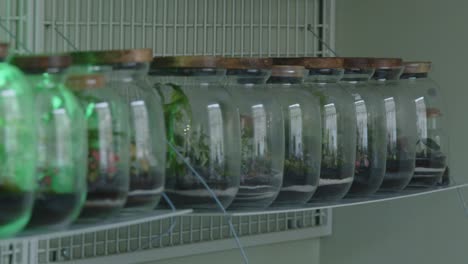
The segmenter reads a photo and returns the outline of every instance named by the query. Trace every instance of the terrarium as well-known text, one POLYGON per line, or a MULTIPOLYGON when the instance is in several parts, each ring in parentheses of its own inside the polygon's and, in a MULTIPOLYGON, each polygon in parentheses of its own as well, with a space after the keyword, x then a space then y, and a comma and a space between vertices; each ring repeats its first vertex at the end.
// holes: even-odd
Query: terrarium
POLYGON ((305 82, 303 89, 313 92, 319 101, 322 120, 322 152, 321 169, 319 185, 310 202, 329 202, 338 200, 344 197, 348 191, 354 179, 356 150, 356 113, 354 103, 354 99, 350 93, 338 85, 338 81, 343 77, 343 59, 339 58, 304 58, 299 62, 310 71, 305 78, 305 82))
POLYGON ((33 89, 35 102, 34 112, 37 129, 37 164, 36 171, 37 189, 35 193, 34 209, 28 227, 33 228, 45 227, 50 228, 61 228, 65 227, 77 218, 86 196, 86 167, 87 161, 86 154, 87 150, 86 123, 83 111, 78 100, 64 85, 66 71, 71 63, 71 57, 64 55, 37 55, 33 56, 18 56, 14 58, 12 63, 19 67, 26 75, 29 86, 33 89))
POLYGON ((159 96, 151 86, 147 78, 148 69, 153 57, 152 49, 136 49, 132 50, 120 50, 85 52, 77 52, 73 53, 75 64, 87 65, 87 71, 103 74, 107 79, 109 88, 127 103, 129 111, 130 139, 130 146, 128 151, 130 155, 129 173, 130 177, 130 187, 125 208, 129 210, 152 210, 157 206, 164 188, 166 153, 166 140, 163 107, 159 96))
POLYGON ((272 59, 252 58, 224 58, 223 65, 227 70, 227 88, 239 110, 240 120, 241 141, 239 143, 241 150, 240 189, 229 209, 263 209, 270 205, 276 198, 282 185, 284 166, 284 124, 282 116, 282 110, 271 90, 267 88, 265 83, 271 73, 272 59))
POLYGON ((0 221, 0 237, 5 237, 13 235, 24 228, 28 222, 30 218, 33 206, 36 177, 35 171, 36 167, 36 128, 34 122, 34 96, 31 87, 28 85, 24 76, 17 68, 6 63, 0 63, 0 103, 2 106, 0 113, 0 137, 2 144, 0 144, 0 161, 2 169, 0 173, 0 221))
POLYGON ((68 77, 66 84, 73 91, 80 101, 84 111, 87 124, 87 136, 88 140, 87 151, 88 162, 86 175, 87 189, 87 197, 80 215, 81 220, 94 220, 107 218, 117 213, 125 204, 129 188, 129 164, 130 134, 127 104, 119 98, 111 88, 107 87, 104 76, 97 74, 73 74, 68 77))
POLYGON ((387 149, 386 138, 386 121, 384 99, 376 89, 368 84, 369 79, 371 78, 374 72, 372 59, 362 58, 344 58, 344 65, 345 71, 340 83, 343 88, 350 92, 354 99, 354 104, 356 116, 356 158, 354 176, 354 181, 347 195, 348 197, 361 196, 366 196, 375 193, 382 183, 385 174, 387 149))
POLYGON ((170 146, 167 153, 165 192, 177 208, 193 208, 199 210, 216 210, 217 206, 210 191, 206 189, 200 180, 199 175, 214 193, 225 208, 230 205, 239 188, 240 160, 240 138, 239 119, 236 106, 233 102, 232 98, 222 87, 225 70, 218 67, 219 57, 179 56, 181 57, 154 57, 149 74, 155 90, 159 93, 164 105, 167 141, 170 146))
POLYGON ((274 60, 271 77, 267 81, 270 94, 276 97, 281 107, 284 120, 284 143, 285 141, 283 180, 282 186, 278 196, 272 206, 295 206, 306 203, 313 195, 318 185, 320 174, 321 150, 321 119, 319 103, 317 98, 309 91, 302 89, 303 80, 306 69, 302 66, 296 66, 288 65, 288 59, 278 58, 274 60))
POLYGON ((404 62, 404 71, 401 77, 401 85, 406 87, 412 96, 416 118, 417 135, 416 148, 416 160, 414 174, 409 186, 412 187, 428 187, 433 186, 440 182, 447 167, 447 155, 448 139, 444 129, 444 105, 440 95, 440 91, 438 85, 432 80, 428 76, 431 66, 431 62, 404 62))
POLYGON ((373 59, 375 70, 370 84, 377 89, 384 97, 384 102, 386 121, 387 154, 386 167, 386 171, 383 182, 379 191, 386 192, 396 192, 405 188, 410 181, 413 175, 415 166, 415 155, 417 138, 416 127, 416 114, 414 110, 414 103, 409 93, 408 88, 403 85, 399 80, 403 68, 401 59, 373 59))

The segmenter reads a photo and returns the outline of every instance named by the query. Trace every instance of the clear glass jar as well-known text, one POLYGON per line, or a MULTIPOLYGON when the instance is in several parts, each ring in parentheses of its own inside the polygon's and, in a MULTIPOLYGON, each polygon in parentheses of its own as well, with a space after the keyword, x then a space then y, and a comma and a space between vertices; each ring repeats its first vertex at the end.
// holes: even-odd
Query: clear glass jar
POLYGON ((267 81, 270 94, 275 96, 280 104, 284 119, 285 143, 283 181, 280 192, 272 206, 297 206, 308 202, 317 188, 320 175, 321 151, 321 116, 318 98, 308 91, 303 89, 303 80, 306 69, 302 66, 294 66, 288 65, 287 59, 274 59, 274 64, 284 64, 272 66, 272 75, 267 81))
POLYGON ((321 171, 319 185, 310 202, 329 202, 338 200, 344 197, 348 191, 354 179, 354 175, 356 151, 356 117, 354 103, 354 99, 351 94, 338 85, 338 81, 343 77, 343 59, 339 58, 304 58, 301 62, 310 72, 305 78, 304 88, 313 92, 319 99, 322 117, 322 150, 321 171))
POLYGON ((384 96, 384 102, 386 114, 387 131, 386 135, 387 139, 387 149, 386 172, 383 182, 379 191, 386 192, 396 192, 405 188, 410 181, 413 175, 415 166, 415 154, 417 137, 416 130, 416 116, 413 103, 407 88, 400 83, 399 79, 403 69, 401 59, 387 59, 381 58, 372 60, 375 71, 370 84, 378 89, 380 93, 384 96))
POLYGON ((372 76, 374 72, 371 59, 363 58, 344 58, 344 64, 345 72, 339 84, 353 95, 356 115, 357 136, 355 171, 354 180, 347 196, 367 196, 376 192, 382 183, 385 174, 387 149, 385 104, 382 96, 375 87, 368 85, 368 81, 372 76))
POLYGON ((153 55, 151 49, 135 49, 131 50, 119 50, 84 52, 77 52, 73 53, 75 64, 92 64, 87 70, 105 75, 109 87, 129 105, 130 142, 130 188, 125 206, 127 211, 144 210, 153 210, 159 202, 164 189, 166 153, 166 141, 163 106, 160 97, 150 85, 147 74, 153 55))
POLYGON ((87 138, 86 133, 86 122, 83 111, 77 98, 64 85, 67 69, 71 63, 71 57, 64 55, 37 55, 35 56, 18 56, 14 58, 12 63, 16 65, 25 72, 28 82, 34 93, 37 131, 37 164, 36 175, 38 184, 35 196, 34 210, 27 228, 64 228, 77 218, 86 197, 87 138))
POLYGON ((416 161, 414 174, 409 186, 412 187, 428 187, 433 186, 440 182, 447 167, 448 138, 444 130, 444 116, 445 108, 442 100, 440 97, 440 91, 438 85, 432 80, 428 76, 431 66, 431 62, 404 62, 404 71, 400 78, 401 80, 401 85, 406 87, 411 95, 414 101, 416 116, 417 133, 416 152, 416 161))
POLYGON ((129 162, 130 134, 127 104, 119 98, 112 88, 106 86, 104 75, 94 74, 72 74, 67 79, 67 87, 73 90, 80 101, 84 110, 87 123, 88 148, 87 153, 88 160, 87 173, 87 198, 80 215, 81 220, 93 220, 107 218, 117 213, 125 204, 129 189, 129 162))
MULTIPOLYGON (((155 57, 150 70, 150 79, 159 93, 164 103, 167 139, 206 182, 217 196, 224 208, 230 205, 239 188, 240 160, 240 138, 239 119, 236 107, 228 93, 222 87, 225 70, 218 68, 219 58, 215 57, 184 56, 179 57, 155 57)), ((216 210, 217 206, 210 193, 199 180, 173 150, 169 148, 167 159, 166 182, 166 193, 177 208, 193 208, 199 210, 216 210)))
POLYGON ((0 237, 7 237, 13 235, 23 229, 29 221, 33 207, 36 181, 36 138, 37 130, 35 126, 34 105, 34 96, 31 88, 27 83, 25 77, 17 68, 6 63, 0 63, 0 139, 3 144, 0 144, 0 160, 1 164, 0 179, 0 237))
POLYGON ((276 198, 280 190, 283 181, 284 159, 284 125, 281 106, 271 95, 265 84, 271 73, 272 60, 257 58, 224 58, 223 65, 227 70, 227 88, 238 107, 240 115, 241 143, 241 160, 240 183, 239 191, 229 209, 263 209, 270 205, 276 198))

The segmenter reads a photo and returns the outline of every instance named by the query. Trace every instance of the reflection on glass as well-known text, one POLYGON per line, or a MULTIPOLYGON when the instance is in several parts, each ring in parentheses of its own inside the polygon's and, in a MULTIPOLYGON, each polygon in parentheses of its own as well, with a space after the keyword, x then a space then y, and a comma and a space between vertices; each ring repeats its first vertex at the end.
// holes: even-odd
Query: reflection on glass
POLYGON ((388 159, 391 158, 396 159, 397 143, 397 131, 396 116, 396 112, 395 101, 393 97, 390 97, 385 99, 384 98, 386 115, 387 127, 387 149, 388 159))
POLYGON ((325 147, 323 155, 325 156, 329 156, 328 159, 333 156, 333 163, 338 162, 335 159, 337 154, 336 152, 338 147, 337 142, 337 131, 338 133, 337 126, 338 126, 337 122, 337 111, 335 105, 332 103, 324 106, 325 129, 324 143, 325 147))
POLYGON ((254 151, 255 155, 259 157, 263 157, 266 153, 266 134, 267 128, 266 119, 266 115, 264 107, 262 104, 252 105, 253 131, 254 129, 254 151))
POLYGON ((424 97, 420 97, 416 99, 415 100, 417 123, 418 134, 419 138, 426 138, 428 137, 427 132, 427 123, 426 106, 425 102, 424 97))
POLYGON ((95 105, 95 107, 99 122, 98 123, 99 129, 98 127, 99 135, 99 156, 100 154, 99 164, 100 168, 106 170, 114 165, 112 164, 108 164, 113 158, 109 156, 114 152, 113 148, 112 121, 110 106, 107 102, 100 102, 95 105))
POLYGON ((224 152, 223 129, 223 121, 221 109, 219 104, 211 104, 207 106, 208 112, 209 121, 210 143, 210 151, 211 167, 213 164, 220 165, 224 162, 224 152))
POLYGON ((357 137, 358 145, 361 149, 362 148, 361 152, 367 152, 368 146, 368 115, 366 106, 364 101, 363 100, 359 100, 355 102, 356 115, 357 119, 357 130, 358 132, 357 137))
POLYGON ((303 151, 302 146, 303 144, 302 139, 302 135, 303 131, 302 130, 303 126, 301 105, 297 104, 293 104, 288 107, 289 113, 289 123, 290 121, 289 128, 289 154, 298 158, 303 158, 303 151))

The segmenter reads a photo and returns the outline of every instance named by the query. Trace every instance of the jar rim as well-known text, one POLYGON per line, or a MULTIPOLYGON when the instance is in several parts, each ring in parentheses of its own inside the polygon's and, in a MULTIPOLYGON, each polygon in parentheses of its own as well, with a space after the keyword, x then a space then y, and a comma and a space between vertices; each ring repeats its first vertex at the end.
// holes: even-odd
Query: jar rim
POLYGON ((430 61, 405 61, 404 63, 403 61, 404 69, 404 73, 429 73, 432 67, 432 62, 430 61))
POLYGON ((131 63, 137 62, 143 63, 152 61, 153 54, 152 49, 148 48, 143 48, 139 49, 113 50, 91 51, 83 51, 71 52, 70 54, 73 58, 73 63, 78 65, 89 64, 108 64, 131 63))
POLYGON ((70 55, 64 54, 56 54, 52 55, 44 54, 38 55, 20 55, 16 56, 12 59, 11 63, 19 68, 24 71, 35 71, 33 72, 42 71, 46 71, 53 68, 56 69, 65 69, 72 65, 72 59, 70 55))

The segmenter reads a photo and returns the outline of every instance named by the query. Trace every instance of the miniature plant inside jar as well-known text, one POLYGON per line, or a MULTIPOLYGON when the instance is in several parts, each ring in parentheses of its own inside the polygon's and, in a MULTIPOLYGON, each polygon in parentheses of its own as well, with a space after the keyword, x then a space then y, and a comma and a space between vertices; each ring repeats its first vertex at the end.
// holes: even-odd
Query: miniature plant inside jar
MULTIPOLYGON (((171 93, 170 98, 165 98, 164 94, 161 90, 161 85, 157 84, 155 87, 164 102, 169 102, 164 104, 164 111, 166 126, 166 132, 169 142, 193 167, 204 179, 208 185, 217 190, 226 190, 231 184, 227 176, 224 171, 224 161, 211 160, 211 149, 207 142, 209 138, 202 128, 197 131, 192 125, 192 113, 189 100, 180 86, 172 83, 165 84, 171 88, 171 93)), ((167 192, 173 194, 171 198, 175 203, 179 199, 183 200, 185 196, 178 195, 178 191, 191 190, 201 190, 205 193, 205 188, 193 173, 188 169, 186 164, 175 152, 171 147, 168 148, 167 165, 168 170, 166 182, 167 192)), ((204 195, 199 192, 199 196, 204 195)))

